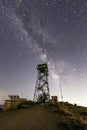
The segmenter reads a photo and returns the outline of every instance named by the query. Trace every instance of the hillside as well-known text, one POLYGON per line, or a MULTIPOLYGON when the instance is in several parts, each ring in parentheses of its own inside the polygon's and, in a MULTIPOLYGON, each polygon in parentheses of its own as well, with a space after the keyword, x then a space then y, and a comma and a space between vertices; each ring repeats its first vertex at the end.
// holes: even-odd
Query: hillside
POLYGON ((74 105, 70 104, 67 102, 65 103, 60 103, 59 108, 59 112, 63 118, 63 121, 61 122, 62 130, 87 130, 87 107, 77 106, 76 104, 74 105))
POLYGON ((87 108, 83 107, 80 107, 76 105, 74 105, 67 103, 60 103, 56 105, 41 105, 29 106, 26 108, 22 108, 15 110, 3 112, 0 112, 0 130, 87 130, 87 108))

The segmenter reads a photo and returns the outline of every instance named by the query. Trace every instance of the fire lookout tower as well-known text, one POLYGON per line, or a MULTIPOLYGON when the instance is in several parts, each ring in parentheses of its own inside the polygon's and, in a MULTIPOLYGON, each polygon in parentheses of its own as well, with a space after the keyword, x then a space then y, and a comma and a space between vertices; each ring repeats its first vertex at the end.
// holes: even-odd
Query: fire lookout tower
POLYGON ((40 64, 37 66, 37 70, 38 72, 36 84, 34 96, 34 101, 36 101, 40 103, 43 103, 41 102, 45 103, 47 101, 48 102, 50 98, 49 90, 48 77, 48 68, 47 64, 40 64))

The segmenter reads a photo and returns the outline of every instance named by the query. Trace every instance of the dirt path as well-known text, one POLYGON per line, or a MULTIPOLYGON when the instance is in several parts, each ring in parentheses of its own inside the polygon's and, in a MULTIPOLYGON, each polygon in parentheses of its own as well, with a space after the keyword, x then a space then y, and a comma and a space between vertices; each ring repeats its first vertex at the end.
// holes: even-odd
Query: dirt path
POLYGON ((61 119, 58 113, 52 112, 50 111, 52 110, 45 106, 36 106, 34 107, 29 109, 23 110, 19 110, 8 112, 0 113, 0 130, 61 130, 58 128, 58 124, 61 120, 61 119))

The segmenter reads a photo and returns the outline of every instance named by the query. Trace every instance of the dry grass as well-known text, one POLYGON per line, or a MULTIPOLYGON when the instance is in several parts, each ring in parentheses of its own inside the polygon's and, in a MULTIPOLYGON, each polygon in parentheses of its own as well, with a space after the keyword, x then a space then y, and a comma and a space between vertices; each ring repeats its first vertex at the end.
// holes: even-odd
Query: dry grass
POLYGON ((59 108, 59 112, 63 117, 63 122, 61 123, 62 127, 62 130, 87 130, 87 108, 86 107, 82 107, 80 106, 74 105, 67 103, 63 103, 61 104, 60 102, 59 108))

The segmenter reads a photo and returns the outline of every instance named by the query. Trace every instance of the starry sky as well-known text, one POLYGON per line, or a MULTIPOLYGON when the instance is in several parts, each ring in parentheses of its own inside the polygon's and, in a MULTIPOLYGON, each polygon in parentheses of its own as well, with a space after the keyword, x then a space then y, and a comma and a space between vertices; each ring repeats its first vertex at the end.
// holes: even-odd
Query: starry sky
POLYGON ((49 86, 51 95, 58 95, 59 100, 61 101, 61 95, 59 83, 60 81, 61 83, 63 98, 63 100, 73 103, 78 103, 76 104, 87 106, 87 48, 87 0, 0 0, 0 102, 8 98, 8 94, 17 94, 21 97, 24 97, 29 99, 33 99, 34 94, 37 75, 37 71, 36 68, 37 64, 44 63, 48 62, 49 72, 49 86))

